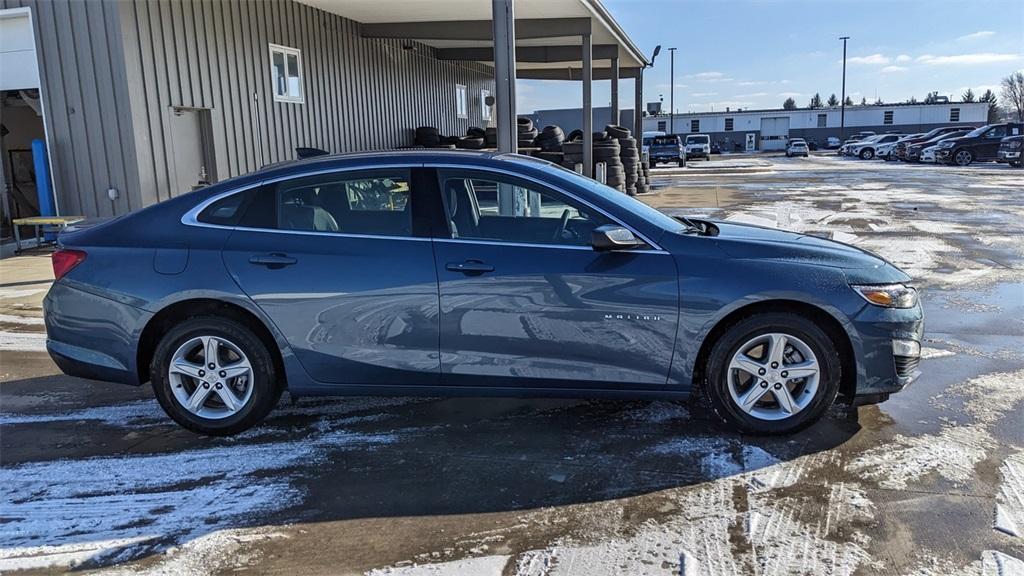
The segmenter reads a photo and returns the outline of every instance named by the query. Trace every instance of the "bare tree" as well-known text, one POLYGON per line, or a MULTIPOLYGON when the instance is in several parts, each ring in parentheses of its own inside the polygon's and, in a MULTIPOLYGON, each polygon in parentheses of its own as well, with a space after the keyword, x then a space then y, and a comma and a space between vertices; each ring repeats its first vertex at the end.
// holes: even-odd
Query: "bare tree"
POLYGON ((1002 79, 1001 84, 1001 93, 1005 106, 1016 113, 1018 122, 1024 122, 1024 72, 1017 71, 1002 79))
POLYGON ((783 110, 797 110, 797 105, 795 101, 791 96, 784 101, 783 106, 783 110))

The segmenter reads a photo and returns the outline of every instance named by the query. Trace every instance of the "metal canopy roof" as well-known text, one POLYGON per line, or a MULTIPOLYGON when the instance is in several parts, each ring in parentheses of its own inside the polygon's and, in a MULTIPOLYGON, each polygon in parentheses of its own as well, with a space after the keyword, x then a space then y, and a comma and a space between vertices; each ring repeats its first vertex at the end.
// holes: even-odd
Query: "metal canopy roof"
MULTIPOLYGON (((647 65, 647 60, 598 0, 515 0, 517 63, 517 77, 525 78, 580 80, 583 63, 580 51, 581 35, 589 31, 593 38, 594 79, 610 78, 610 68, 602 65, 617 54, 621 77, 635 77, 637 69, 647 65)), ((303 3, 362 23, 362 36, 413 39, 439 49, 438 58, 493 63, 492 3, 487 0, 298 0, 303 3)))

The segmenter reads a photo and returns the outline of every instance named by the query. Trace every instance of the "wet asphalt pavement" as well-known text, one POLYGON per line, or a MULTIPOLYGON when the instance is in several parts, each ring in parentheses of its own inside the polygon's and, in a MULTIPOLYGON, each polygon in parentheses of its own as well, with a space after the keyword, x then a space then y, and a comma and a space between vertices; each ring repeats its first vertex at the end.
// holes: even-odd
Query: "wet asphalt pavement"
POLYGON ((896 165, 814 156, 808 159, 717 160, 688 169, 654 169, 655 193, 644 200, 666 211, 759 223, 835 238, 881 253, 918 278, 927 317, 922 379, 880 406, 834 407, 820 424, 791 437, 760 438, 737 435, 714 419, 700 397, 688 403, 573 400, 396 398, 284 399, 264 425, 233 439, 208 439, 180 430, 162 414, 150 391, 62 377, 40 347, 35 271, 45 269, 30 261, 20 276, 0 279, 0 573, 23 567, 38 572, 78 571, 123 574, 417 574, 504 576, 648 574, 1020 574, 1024 570, 1024 174, 995 164, 961 168, 896 165))

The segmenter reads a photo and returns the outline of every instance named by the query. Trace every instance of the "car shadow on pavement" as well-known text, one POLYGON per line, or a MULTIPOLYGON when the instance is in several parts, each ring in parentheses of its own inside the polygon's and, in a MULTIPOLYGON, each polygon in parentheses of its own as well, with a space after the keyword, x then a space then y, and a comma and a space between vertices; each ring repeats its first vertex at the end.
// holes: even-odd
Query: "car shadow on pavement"
POLYGON ((9 536, 0 548, 0 557, 40 553, 38 547, 98 547, 79 564, 85 567, 142 558, 223 529, 359 519, 499 513, 613 500, 744 474, 839 446, 860 430, 855 410, 834 407, 822 421, 802 433, 781 437, 747 437, 728 430, 699 400, 692 402, 477 398, 324 398, 290 401, 288 395, 263 424, 234 438, 204 438, 181 429, 165 417, 146 387, 132 392, 132 402, 111 402, 112 385, 80 381, 54 389, 44 377, 4 383, 0 388, 5 400, 0 415, 0 494, 9 505, 0 517, 9 536), (41 391, 62 396, 56 411, 44 409, 41 403, 23 399, 41 391))

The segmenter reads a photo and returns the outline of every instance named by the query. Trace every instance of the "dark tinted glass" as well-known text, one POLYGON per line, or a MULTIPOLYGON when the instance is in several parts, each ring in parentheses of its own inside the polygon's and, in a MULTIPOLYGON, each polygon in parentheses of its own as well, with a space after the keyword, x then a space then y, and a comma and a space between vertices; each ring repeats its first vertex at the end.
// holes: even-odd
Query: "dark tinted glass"
POLYGON ((204 223, 229 226, 236 225, 242 214, 248 199, 248 192, 240 192, 221 199, 213 203, 205 209, 198 215, 197 220, 204 223))
POLYGON ((276 228, 276 211, 275 194, 273 189, 269 187, 263 187, 253 190, 250 194, 251 198, 244 212, 244 216, 239 221, 238 225, 242 227, 253 228, 264 228, 271 229, 276 228))

